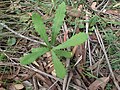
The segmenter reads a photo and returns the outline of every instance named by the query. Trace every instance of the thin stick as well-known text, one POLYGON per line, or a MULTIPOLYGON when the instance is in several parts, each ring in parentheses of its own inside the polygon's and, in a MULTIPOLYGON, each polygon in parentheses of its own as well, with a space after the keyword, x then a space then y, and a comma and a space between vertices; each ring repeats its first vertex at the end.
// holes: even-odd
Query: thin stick
POLYGON ((24 67, 36 72, 45 76, 47 76, 56 80, 58 80, 62 82, 62 80, 51 75, 39 70, 39 69, 34 68, 36 67, 32 67, 32 68, 28 66, 23 65, 21 66, 25 66, 24 67))
MULTIPOLYGON (((67 89, 69 85, 68 79, 69 75, 68 73, 67 73, 64 79, 63 84, 63 89, 61 90, 67 90, 67 89)), ((70 64, 70 59, 67 59, 66 62, 66 67, 68 70, 68 68, 70 64)), ((65 22, 64 23, 64 29, 65 33, 67 30, 67 26, 65 22)))
POLYGON ((46 46, 46 44, 42 42, 40 42, 38 41, 25 36, 23 36, 23 35, 16 32, 10 28, 6 25, 2 23, 0 23, 0 25, 1 25, 5 28, 10 31, 16 35, 18 35, 18 36, 31 41, 37 43, 42 44, 40 45, 46 46))
MULTIPOLYGON (((105 50, 105 49, 102 38, 98 30, 99 29, 95 29, 95 31, 97 38, 99 38, 98 42, 99 41, 100 44, 101 42, 102 47, 101 47, 105 56, 107 62, 110 72, 111 75, 113 79, 113 81, 118 90, 120 90, 120 87, 118 83, 115 78, 114 74, 112 70, 112 68, 109 61, 107 54, 105 50)), ((97 26, 96 25, 96 27, 97 27, 97 26)))
POLYGON ((18 63, 0 63, 0 67, 1 65, 4 66, 2 65, 7 66, 22 66, 37 73, 41 74, 45 76, 47 76, 56 80, 60 80, 58 81, 63 82, 63 80, 55 77, 51 75, 39 70, 40 69, 37 69, 34 67, 31 68, 31 67, 25 65, 21 65, 18 63))
POLYGON ((57 79, 47 90, 51 90, 51 89, 58 81, 57 79))
MULTIPOLYGON (((28 66, 24 66, 25 67, 40 74, 44 75, 44 76, 47 76, 63 83, 63 80, 62 79, 57 78, 51 75, 46 73, 39 70, 40 69, 32 68, 28 66)), ((73 87, 75 89, 77 88, 77 90, 78 90, 78 86, 74 84, 70 84, 70 87, 73 87)), ((23 66, 23 65, 22 65, 23 66)))
POLYGON ((99 8, 104 4, 106 0, 104 0, 95 8, 98 9, 99 8))
POLYGON ((98 14, 100 13, 105 9, 109 2, 109 0, 108 0, 101 10, 100 10, 98 14))
POLYGON ((78 64, 82 59, 82 57, 83 59, 82 54, 78 59, 76 63, 75 62, 74 67, 77 65, 78 65, 78 64))
MULTIPOLYGON (((47 76, 51 78, 56 80, 57 81, 61 81, 59 82, 63 83, 63 80, 55 77, 51 75, 41 71, 40 70, 33 67, 32 68, 28 66, 22 65, 21 65, 18 63, 1 63, 0 61, 0 66, 22 66, 37 73, 40 74, 45 75, 43 76, 47 76)), ((75 89, 79 90, 77 89, 80 87, 74 84, 70 83, 70 85, 69 86, 74 88, 75 89)))
MULTIPOLYGON (((90 42, 88 38, 87 42, 89 51, 89 54, 90 66, 92 66, 92 59, 91 55, 90 42)), ((88 34, 89 24, 90 23, 86 22, 86 33, 88 34)), ((88 15, 87 9, 86 11, 86 20, 89 20, 88 15)), ((88 37, 89 37, 90 36, 88 36, 88 37)), ((91 72, 92 72, 92 71, 91 70, 91 72)))

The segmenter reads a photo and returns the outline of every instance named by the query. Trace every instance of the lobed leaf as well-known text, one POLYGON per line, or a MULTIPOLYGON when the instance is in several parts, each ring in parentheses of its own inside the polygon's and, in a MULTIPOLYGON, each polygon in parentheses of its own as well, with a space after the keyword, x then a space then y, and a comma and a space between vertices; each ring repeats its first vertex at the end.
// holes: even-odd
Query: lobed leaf
POLYGON ((73 36, 65 42, 53 48, 53 50, 66 48, 72 46, 80 45, 80 44, 84 43, 87 39, 88 38, 87 34, 83 33, 80 32, 80 33, 73 36))
POLYGON ((66 68, 65 70, 63 63, 62 65, 62 61, 61 63, 60 61, 56 55, 54 51, 50 51, 52 52, 52 59, 54 66, 54 68, 56 72, 56 74, 58 77, 63 79, 66 74, 66 68))
POLYGON ((104 90, 106 85, 108 82, 110 78, 109 76, 107 77, 102 77, 96 80, 91 84, 90 85, 88 88, 90 89, 88 90, 99 90, 97 89, 101 87, 102 90, 104 90))
POLYGON ((36 32, 38 33, 48 46, 50 46, 48 39, 48 35, 47 37, 45 26, 41 17, 38 13, 33 13, 32 16, 32 21, 34 25, 36 32))
POLYGON ((58 7, 56 11, 55 17, 53 22, 52 31, 52 37, 51 44, 54 45, 57 35, 59 32, 63 22, 65 15, 66 10, 66 6, 64 2, 62 3, 58 6, 58 7))
POLYGON ((55 50, 54 52, 58 55, 56 56, 60 56, 61 58, 61 56, 67 58, 71 58, 72 56, 72 52, 70 52, 62 50, 55 50))
POLYGON ((44 47, 42 48, 35 48, 35 50, 31 53, 28 54, 23 57, 21 57, 20 62, 20 63, 24 65, 29 64, 31 64, 33 62, 39 57, 49 51, 49 49, 44 47))

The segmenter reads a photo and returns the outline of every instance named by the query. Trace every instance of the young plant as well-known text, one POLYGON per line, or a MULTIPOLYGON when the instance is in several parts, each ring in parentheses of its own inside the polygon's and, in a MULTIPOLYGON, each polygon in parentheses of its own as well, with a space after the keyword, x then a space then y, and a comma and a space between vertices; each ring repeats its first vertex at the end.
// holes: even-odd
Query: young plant
POLYGON ((55 46, 55 44, 56 38, 58 34, 63 23, 65 17, 66 7, 65 3, 63 3, 65 2, 61 3, 58 7, 56 11, 55 17, 53 21, 52 31, 52 35, 51 42, 48 41, 48 37, 46 33, 45 26, 41 17, 38 13, 33 13, 32 18, 33 23, 36 31, 44 41, 45 42, 47 46, 40 47, 36 48, 32 48, 31 53, 29 53, 26 55, 22 57, 21 58, 20 63, 24 65, 29 64, 31 64, 33 62, 39 57, 47 52, 51 52, 52 56, 52 61, 54 65, 54 68, 56 72, 56 75, 60 78, 64 78, 64 77, 66 74, 66 70, 64 66, 60 60, 59 57, 71 58, 72 57, 72 53, 67 51, 62 50, 62 49, 73 46, 79 45, 83 43, 87 40, 87 35, 84 33, 80 33, 73 36, 65 42, 57 46, 55 46))

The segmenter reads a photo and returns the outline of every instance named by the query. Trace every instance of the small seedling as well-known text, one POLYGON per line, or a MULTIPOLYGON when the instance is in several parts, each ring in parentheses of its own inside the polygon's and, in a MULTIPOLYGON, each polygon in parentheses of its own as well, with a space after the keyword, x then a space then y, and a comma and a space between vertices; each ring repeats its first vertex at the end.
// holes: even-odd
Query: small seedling
POLYGON ((56 38, 59 33, 61 27, 63 23, 65 17, 66 7, 65 3, 64 2, 60 4, 57 9, 56 12, 54 20, 53 19, 52 34, 51 41, 48 40, 48 37, 46 33, 45 26, 42 19, 38 13, 33 13, 32 16, 32 20, 36 31, 44 41, 45 42, 47 46, 40 47, 36 48, 32 48, 31 53, 29 53, 26 55, 22 57, 21 58, 20 63, 24 65, 31 64, 33 62, 39 57, 47 52, 51 52, 52 56, 52 60, 54 65, 54 68, 56 72, 56 75, 60 78, 64 78, 64 77, 66 74, 66 70, 64 66, 60 60, 59 57, 71 58, 72 57, 72 53, 67 51, 62 50, 62 49, 67 48, 73 46, 79 45, 83 43, 87 40, 87 34, 83 33, 80 33, 73 36, 65 42, 57 46, 55 46, 55 44, 56 38))

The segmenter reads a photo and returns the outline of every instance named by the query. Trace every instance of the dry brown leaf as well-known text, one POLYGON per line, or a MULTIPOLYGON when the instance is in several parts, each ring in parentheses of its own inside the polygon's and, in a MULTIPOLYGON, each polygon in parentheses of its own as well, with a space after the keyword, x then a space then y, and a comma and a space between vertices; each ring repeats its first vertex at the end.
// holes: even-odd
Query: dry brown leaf
POLYGON ((56 77, 56 73, 54 69, 51 73, 52 75, 56 77))
POLYGON ((75 46, 72 50, 72 54, 74 55, 78 47, 79 46, 75 46))
POLYGON ((104 82, 99 86, 104 90, 105 87, 109 80, 109 75, 108 77, 104 77, 103 80, 104 82))
POLYGON ((30 16, 32 16, 32 13, 26 13, 30 16))
POLYGON ((80 17, 82 8, 82 5, 81 5, 77 8, 79 9, 76 9, 70 6, 67 7, 67 13, 68 15, 74 17, 78 17, 76 18, 80 17))
POLYGON ((97 3, 95 2, 93 2, 91 6, 92 9, 95 10, 96 10, 96 7, 97 3))
POLYGON ((79 5, 78 10, 78 11, 82 12, 81 11, 83 7, 83 5, 79 5))
POLYGON ((117 10, 106 10, 105 13, 115 15, 119 16, 120 14, 120 12, 117 10))
POLYGON ((97 42, 97 38, 95 34, 90 34, 92 35, 89 35, 90 40, 94 42, 97 42))
POLYGON ((104 89, 106 85, 109 80, 109 76, 107 77, 103 77, 96 80, 89 86, 89 90, 96 90, 100 87, 104 90, 104 89))
POLYGON ((117 37, 120 37, 120 32, 118 32, 116 33, 117 37))
POLYGON ((1 87, 0 90, 5 90, 5 89, 1 87))
POLYGON ((118 81, 119 83, 120 81, 120 75, 117 75, 116 78, 118 81))
POLYGON ((24 81, 22 82, 25 87, 32 87, 32 83, 31 82, 26 80, 27 81, 24 81))
MULTIPOLYGON (((50 19, 50 16, 48 14, 46 14, 42 16, 43 20, 47 20, 47 19, 50 19)), ((52 16, 51 16, 52 17, 52 16)))
POLYGON ((15 84, 14 87, 18 90, 20 90, 24 88, 23 84, 15 84))
POLYGON ((97 68, 100 63, 101 63, 102 59, 100 59, 100 60, 96 62, 96 63, 89 67, 90 70, 93 70, 97 68))
POLYGON ((33 64, 39 67, 39 64, 35 61, 34 60, 33 64))
POLYGON ((117 88, 115 87, 113 87, 112 90, 117 90, 117 88))
POLYGON ((93 0, 86 0, 89 2, 93 2, 93 0))
POLYGON ((7 89, 12 90, 16 90, 15 86, 13 85, 15 84, 9 84, 7 89))

